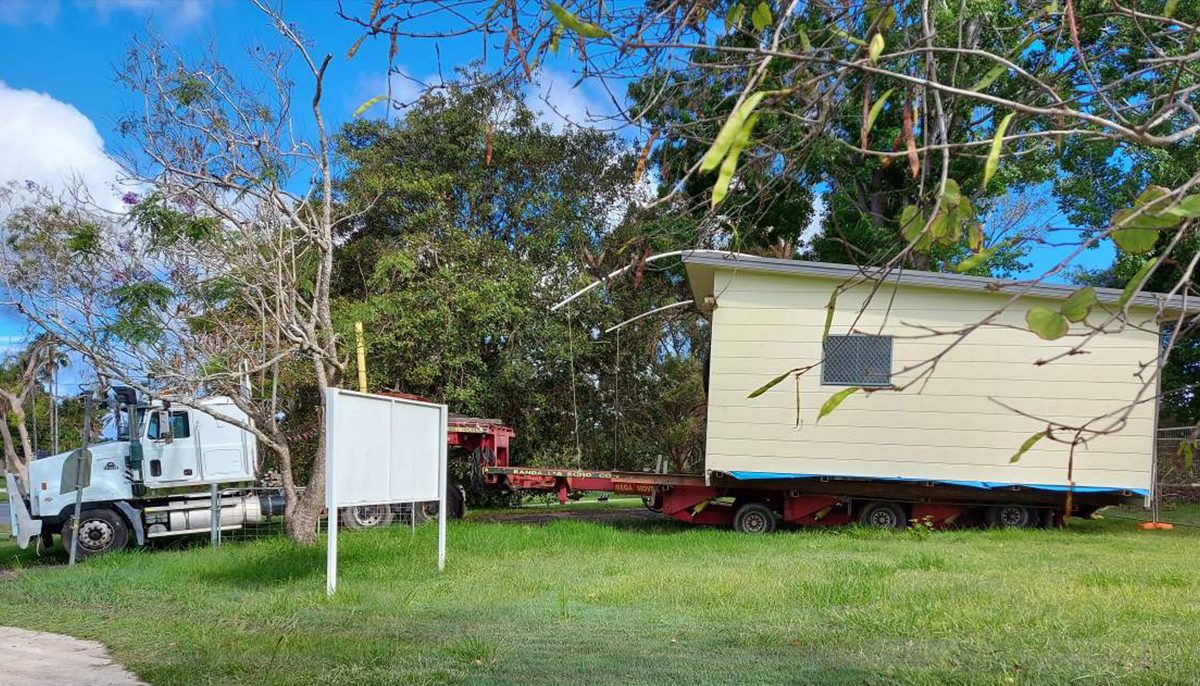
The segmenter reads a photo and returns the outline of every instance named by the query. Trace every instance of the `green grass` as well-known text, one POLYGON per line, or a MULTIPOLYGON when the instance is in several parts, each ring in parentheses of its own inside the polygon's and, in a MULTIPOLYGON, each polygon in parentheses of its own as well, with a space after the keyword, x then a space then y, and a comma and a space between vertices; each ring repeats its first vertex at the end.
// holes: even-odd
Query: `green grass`
POLYGON ((788 531, 760 538, 655 521, 609 525, 564 520, 542 525, 454 521, 449 530, 449 566, 443 575, 434 571, 435 527, 378 531, 342 536, 340 591, 334 599, 325 599, 323 548, 299 548, 276 538, 212 549, 137 551, 92 560, 75 569, 40 565, 31 553, 0 546, 0 566, 18 566, 16 578, 0 581, 0 623, 62 632, 102 641, 120 661, 152 684, 780 684, 1194 684, 1200 666, 1200 528, 1143 532, 1131 521, 1111 518, 1058 531, 977 531, 885 533, 858 529, 788 531))

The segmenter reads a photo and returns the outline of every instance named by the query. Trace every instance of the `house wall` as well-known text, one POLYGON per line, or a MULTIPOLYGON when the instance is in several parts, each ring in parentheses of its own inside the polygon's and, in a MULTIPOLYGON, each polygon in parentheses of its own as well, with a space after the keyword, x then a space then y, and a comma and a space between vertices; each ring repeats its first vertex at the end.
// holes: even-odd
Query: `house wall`
MULTIPOLYGON (((856 392, 817 424, 818 408, 843 386, 822 386, 820 364, 801 376, 799 384, 800 424, 797 428, 797 384, 790 378, 754 400, 747 395, 787 369, 820 362, 826 305, 837 280, 718 269, 713 280, 718 306, 713 313, 706 466, 709 470, 995 482, 1036 485, 1067 485, 1068 445, 1043 439, 1015 465, 1009 460, 1028 436, 1046 427, 1045 421, 1021 416, 998 403, 1056 422, 1078 425, 1104 413, 1117 412, 1143 394, 1122 429, 1076 448, 1074 479, 1076 485, 1150 490, 1155 411, 1152 385, 1145 389, 1137 373, 1150 380, 1159 342, 1149 308, 1142 313, 1146 326, 1097 336, 1087 346, 1088 352, 1038 367, 1034 362, 1069 349, 1082 338, 1083 324, 1072 325, 1071 335, 1057 341, 1043 341, 1027 330, 1023 313, 1034 303, 1057 307, 1057 301, 1024 299, 947 351, 927 379, 902 391, 856 392)), ((1011 295, 894 285, 883 286, 867 303, 868 285, 839 296, 831 333, 880 333, 894 336, 893 383, 905 384, 930 367, 901 372, 946 350, 957 338, 947 333, 978 321, 1011 299, 1011 295)))

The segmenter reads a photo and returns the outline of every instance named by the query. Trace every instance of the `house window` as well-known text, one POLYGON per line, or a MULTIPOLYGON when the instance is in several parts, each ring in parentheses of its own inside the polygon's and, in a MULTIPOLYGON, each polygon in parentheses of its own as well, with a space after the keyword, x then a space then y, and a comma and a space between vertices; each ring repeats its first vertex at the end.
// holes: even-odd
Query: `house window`
POLYGON ((829 385, 876 387, 891 387, 893 337, 889 336, 855 335, 830 335, 824 345, 822 371, 822 384, 829 385))

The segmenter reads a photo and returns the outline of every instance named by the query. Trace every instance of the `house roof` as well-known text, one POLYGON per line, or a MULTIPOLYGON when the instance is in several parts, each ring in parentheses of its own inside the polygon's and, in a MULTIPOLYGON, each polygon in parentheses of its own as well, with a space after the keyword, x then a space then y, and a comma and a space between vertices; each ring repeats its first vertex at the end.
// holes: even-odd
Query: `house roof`
MULTIPOLYGON (((1059 299, 1065 299, 1080 287, 1072 285, 1047 283, 1031 283, 993 278, 902 269, 889 270, 852 265, 770 258, 715 250, 696 250, 683 253, 682 260, 686 265, 696 304, 704 303, 706 297, 713 296, 713 274, 718 269, 800 276, 842 281, 857 277, 873 280, 885 279, 891 282, 924 287, 1059 299)), ((1133 305, 1155 308, 1166 313, 1200 313, 1200 297, 1144 292, 1137 293, 1132 300, 1133 305)), ((1121 289, 1096 288, 1097 297, 1102 302, 1116 303, 1121 296, 1121 289)))

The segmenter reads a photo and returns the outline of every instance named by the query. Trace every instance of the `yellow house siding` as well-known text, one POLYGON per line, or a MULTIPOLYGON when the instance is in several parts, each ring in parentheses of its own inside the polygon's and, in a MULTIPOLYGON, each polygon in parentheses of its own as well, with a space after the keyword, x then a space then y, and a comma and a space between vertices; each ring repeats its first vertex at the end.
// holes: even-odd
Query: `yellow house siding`
MULTIPOLYGON (((1040 367, 1033 363, 1066 351, 1082 339, 1076 334, 1054 342, 1040 340, 1025 329, 1024 312, 1034 303, 1057 307, 1055 300, 1023 299, 987 325, 973 331, 946 353, 929 377, 901 392, 854 393, 833 413, 816 424, 820 404, 845 386, 822 385, 820 364, 800 377, 800 426, 796 427, 796 384, 791 378, 754 400, 746 395, 783 371, 820 362, 826 302, 838 281, 799 275, 783 275, 720 268, 715 271, 708 419, 707 464, 708 470, 976 481, 1039 485, 1066 485, 1069 446, 1044 439, 1015 465, 1008 462, 1023 440, 1046 425, 1004 407, 1073 425, 1119 409, 1143 395, 1119 433, 1094 438, 1076 449, 1074 480, 1077 485, 1149 489, 1154 427, 1153 388, 1142 387, 1152 376, 1158 345, 1157 329, 1147 308, 1144 325, 1097 336, 1087 346, 1088 354, 1068 357, 1040 367)), ((944 351, 957 338, 949 333, 978 321, 1011 299, 1009 295, 890 284, 879 288, 864 309, 870 285, 839 295, 832 331, 893 335, 893 383, 905 384, 929 367, 902 372, 944 351)), ((1085 333, 1083 325, 1073 325, 1072 334, 1085 333)))

